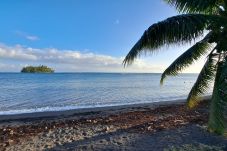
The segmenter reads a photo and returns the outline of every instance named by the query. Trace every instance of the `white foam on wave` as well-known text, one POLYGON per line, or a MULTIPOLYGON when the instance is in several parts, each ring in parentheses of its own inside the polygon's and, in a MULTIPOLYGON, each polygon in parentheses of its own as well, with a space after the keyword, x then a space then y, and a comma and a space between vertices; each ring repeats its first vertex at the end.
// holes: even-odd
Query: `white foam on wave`
POLYGON ((0 111, 0 115, 8 115, 23 114, 30 113, 45 112, 63 111, 75 109, 91 108, 97 107, 99 106, 78 106, 80 107, 76 106, 66 106, 64 107, 44 107, 38 108, 26 109, 16 110, 0 111))
POLYGON ((126 105, 130 105, 128 104, 112 104, 108 105, 93 105, 87 106, 89 105, 83 106, 72 106, 56 107, 44 107, 38 108, 26 109, 16 110, 0 111, 0 115, 10 115, 25 114, 30 113, 47 112, 64 111, 78 109, 87 109, 91 108, 108 107, 117 106, 126 105))
MULTIPOLYGON (((136 103, 124 103, 118 104, 120 103, 114 104, 100 104, 86 105, 74 106, 70 106, 52 107, 50 106, 37 108, 25 109, 16 110, 0 111, 0 115, 10 115, 25 114, 30 113, 47 112, 64 111, 70 110, 81 109, 87 109, 103 107, 112 107, 126 105, 136 105, 140 104, 149 103, 161 102, 165 100, 165 101, 167 100, 165 96, 163 99, 159 100, 147 101, 140 102, 136 103)), ((180 96, 176 97, 173 97, 168 99, 168 101, 175 101, 179 100, 186 99, 186 96, 180 96)), ((201 96, 204 97, 208 97, 208 99, 211 95, 210 94, 208 95, 201 96)))
MULTIPOLYGON (((126 105, 132 105, 148 103, 163 102, 160 100, 153 100, 152 102, 150 101, 145 101, 137 103, 129 103, 113 104, 97 105, 99 104, 94 105, 74 106, 52 107, 50 106, 37 108, 25 109, 16 110, 0 111, 0 115, 10 115, 25 114, 30 113, 47 112, 64 111, 70 110, 81 109, 100 108, 98 107, 112 107, 126 105)), ((185 97, 175 97, 168 101, 175 101, 181 99, 185 99, 185 97)))

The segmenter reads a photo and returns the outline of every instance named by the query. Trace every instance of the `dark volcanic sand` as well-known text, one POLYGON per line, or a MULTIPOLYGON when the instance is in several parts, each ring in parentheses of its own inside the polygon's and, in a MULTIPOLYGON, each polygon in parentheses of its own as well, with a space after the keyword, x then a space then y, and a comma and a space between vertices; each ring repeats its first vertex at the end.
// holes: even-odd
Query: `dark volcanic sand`
POLYGON ((66 116, 24 119, 16 120, 4 120, 0 122, 0 146, 1 150, 83 150, 152 150, 157 151, 180 146, 181 147, 192 149, 190 145, 209 150, 227 150, 227 139, 222 136, 218 136, 207 132, 206 127, 208 116, 207 104, 204 103, 194 110, 188 110, 184 104, 176 104, 161 106, 154 109, 147 107, 132 107, 121 110, 113 110, 102 112, 90 112, 66 116))

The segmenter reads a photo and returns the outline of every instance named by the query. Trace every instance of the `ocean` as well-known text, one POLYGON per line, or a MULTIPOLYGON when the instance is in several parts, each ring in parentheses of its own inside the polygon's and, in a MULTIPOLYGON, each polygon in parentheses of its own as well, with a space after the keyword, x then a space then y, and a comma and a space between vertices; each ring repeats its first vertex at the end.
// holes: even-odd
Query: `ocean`
MULTIPOLYGON (((197 74, 181 74, 176 77, 168 77, 163 86, 159 84, 161 74, 148 73, 144 74, 140 73, 65 73, 43 74, 10 73, 0 73, 0 115, 16 114, 49 111, 57 111, 73 109, 89 108, 111 106, 135 104, 156 102, 182 99, 186 99, 187 96, 197 77, 197 74)), ((210 89, 207 94, 211 93, 210 89)))

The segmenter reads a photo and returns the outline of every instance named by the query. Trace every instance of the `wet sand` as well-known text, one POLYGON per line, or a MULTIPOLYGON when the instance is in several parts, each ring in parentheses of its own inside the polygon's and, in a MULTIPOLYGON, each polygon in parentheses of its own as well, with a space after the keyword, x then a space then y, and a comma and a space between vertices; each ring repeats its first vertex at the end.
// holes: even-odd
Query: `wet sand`
POLYGON ((186 109, 185 100, 177 100, 158 103, 143 104, 112 107, 107 107, 91 109, 75 110, 56 112, 35 113, 16 115, 0 116, 0 149, 3 150, 84 150, 152 150, 156 151, 163 150, 170 150, 176 147, 191 148, 191 146, 195 146, 199 148, 217 150, 227 150, 227 140, 224 136, 219 136, 207 132, 208 104, 206 101, 197 108, 193 110, 186 109))

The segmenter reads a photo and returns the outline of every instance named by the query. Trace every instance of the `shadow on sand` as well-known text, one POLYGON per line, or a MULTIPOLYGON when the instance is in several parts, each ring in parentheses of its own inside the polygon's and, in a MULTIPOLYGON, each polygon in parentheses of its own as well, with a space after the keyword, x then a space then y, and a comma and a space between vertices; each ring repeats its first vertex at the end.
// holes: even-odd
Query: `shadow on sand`
POLYGON ((133 132, 133 128, 128 129, 124 130, 118 130, 114 132, 98 135, 90 138, 86 138, 82 140, 75 141, 73 142, 55 146, 54 148, 46 150, 47 151, 75 150, 97 150, 106 151, 113 150, 111 151, 118 150, 143 151, 149 151, 147 150, 156 151, 162 151, 173 146, 181 146, 186 144, 197 145, 201 144, 207 146, 220 148, 225 151, 227 150, 227 139, 221 136, 218 136, 214 134, 209 133, 200 127, 194 124, 190 124, 183 127, 175 129, 165 130, 160 131, 153 133, 143 133, 133 132))

